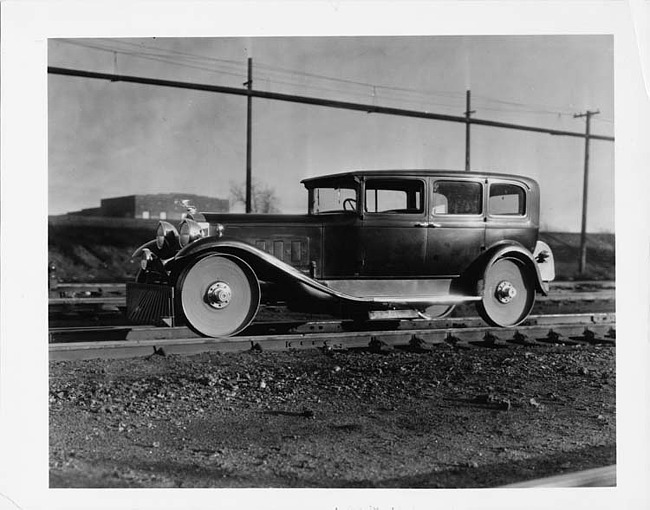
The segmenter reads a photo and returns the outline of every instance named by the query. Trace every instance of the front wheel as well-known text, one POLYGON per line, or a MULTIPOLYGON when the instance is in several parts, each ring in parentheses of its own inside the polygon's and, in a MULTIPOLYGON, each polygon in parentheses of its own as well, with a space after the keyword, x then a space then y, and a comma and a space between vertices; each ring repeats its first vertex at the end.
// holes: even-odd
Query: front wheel
POLYGON ((513 258, 502 258, 493 263, 485 272, 483 293, 482 300, 477 303, 477 310, 480 316, 490 325, 502 327, 514 326, 524 321, 532 310, 535 298, 535 282, 530 270, 523 261, 513 258))
POLYGON ((210 337, 231 336, 241 331, 253 320, 259 306, 260 298, 260 288, 256 275, 247 263, 240 259, 231 255, 213 254, 197 260, 183 270, 177 284, 177 288, 183 313, 189 327, 201 335, 210 337))

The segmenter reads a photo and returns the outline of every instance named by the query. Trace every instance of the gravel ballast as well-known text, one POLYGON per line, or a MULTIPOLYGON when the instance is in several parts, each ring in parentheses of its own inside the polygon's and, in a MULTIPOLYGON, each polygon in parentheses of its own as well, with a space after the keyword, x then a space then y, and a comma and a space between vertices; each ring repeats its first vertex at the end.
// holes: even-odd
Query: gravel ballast
POLYGON ((136 359, 50 362, 50 487, 364 487, 411 488, 438 487, 489 487, 615 464, 615 347, 604 345, 559 346, 555 345, 457 349, 445 344, 412 351, 399 349, 332 351, 319 350, 180 356, 158 354, 136 359))

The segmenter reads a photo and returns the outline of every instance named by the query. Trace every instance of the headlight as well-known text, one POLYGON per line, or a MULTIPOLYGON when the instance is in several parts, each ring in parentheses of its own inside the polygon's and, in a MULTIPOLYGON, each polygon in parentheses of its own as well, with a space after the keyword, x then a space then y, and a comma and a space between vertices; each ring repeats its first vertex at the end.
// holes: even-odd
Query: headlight
POLYGON ((177 249, 179 245, 179 235, 177 229, 169 223, 164 221, 160 221, 157 228, 156 235, 156 244, 159 250, 163 250, 164 248, 177 249))
POLYGON ((140 265, 142 270, 145 271, 148 269, 150 264, 153 260, 153 255, 150 249, 144 248, 141 255, 140 265))
POLYGON ((204 236, 200 225, 195 220, 186 219, 181 223, 180 234, 180 242, 181 248, 196 240, 204 236))

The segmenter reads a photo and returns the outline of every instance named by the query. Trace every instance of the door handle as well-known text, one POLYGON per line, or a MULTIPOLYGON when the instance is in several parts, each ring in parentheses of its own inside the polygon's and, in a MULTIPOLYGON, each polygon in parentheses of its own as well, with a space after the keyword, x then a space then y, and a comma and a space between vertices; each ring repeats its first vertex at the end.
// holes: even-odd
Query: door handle
POLYGON ((432 228, 438 228, 442 226, 443 225, 433 222, 419 222, 414 224, 415 227, 432 228))

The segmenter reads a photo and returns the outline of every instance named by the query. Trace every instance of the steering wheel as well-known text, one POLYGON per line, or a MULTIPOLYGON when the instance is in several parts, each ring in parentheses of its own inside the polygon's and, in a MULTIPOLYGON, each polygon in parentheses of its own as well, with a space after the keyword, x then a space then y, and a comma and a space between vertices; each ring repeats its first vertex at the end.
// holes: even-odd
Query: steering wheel
POLYGON ((356 199, 352 198, 348 198, 343 201, 343 208, 344 210, 348 210, 348 204, 350 207, 349 211, 355 211, 356 209, 356 199))

